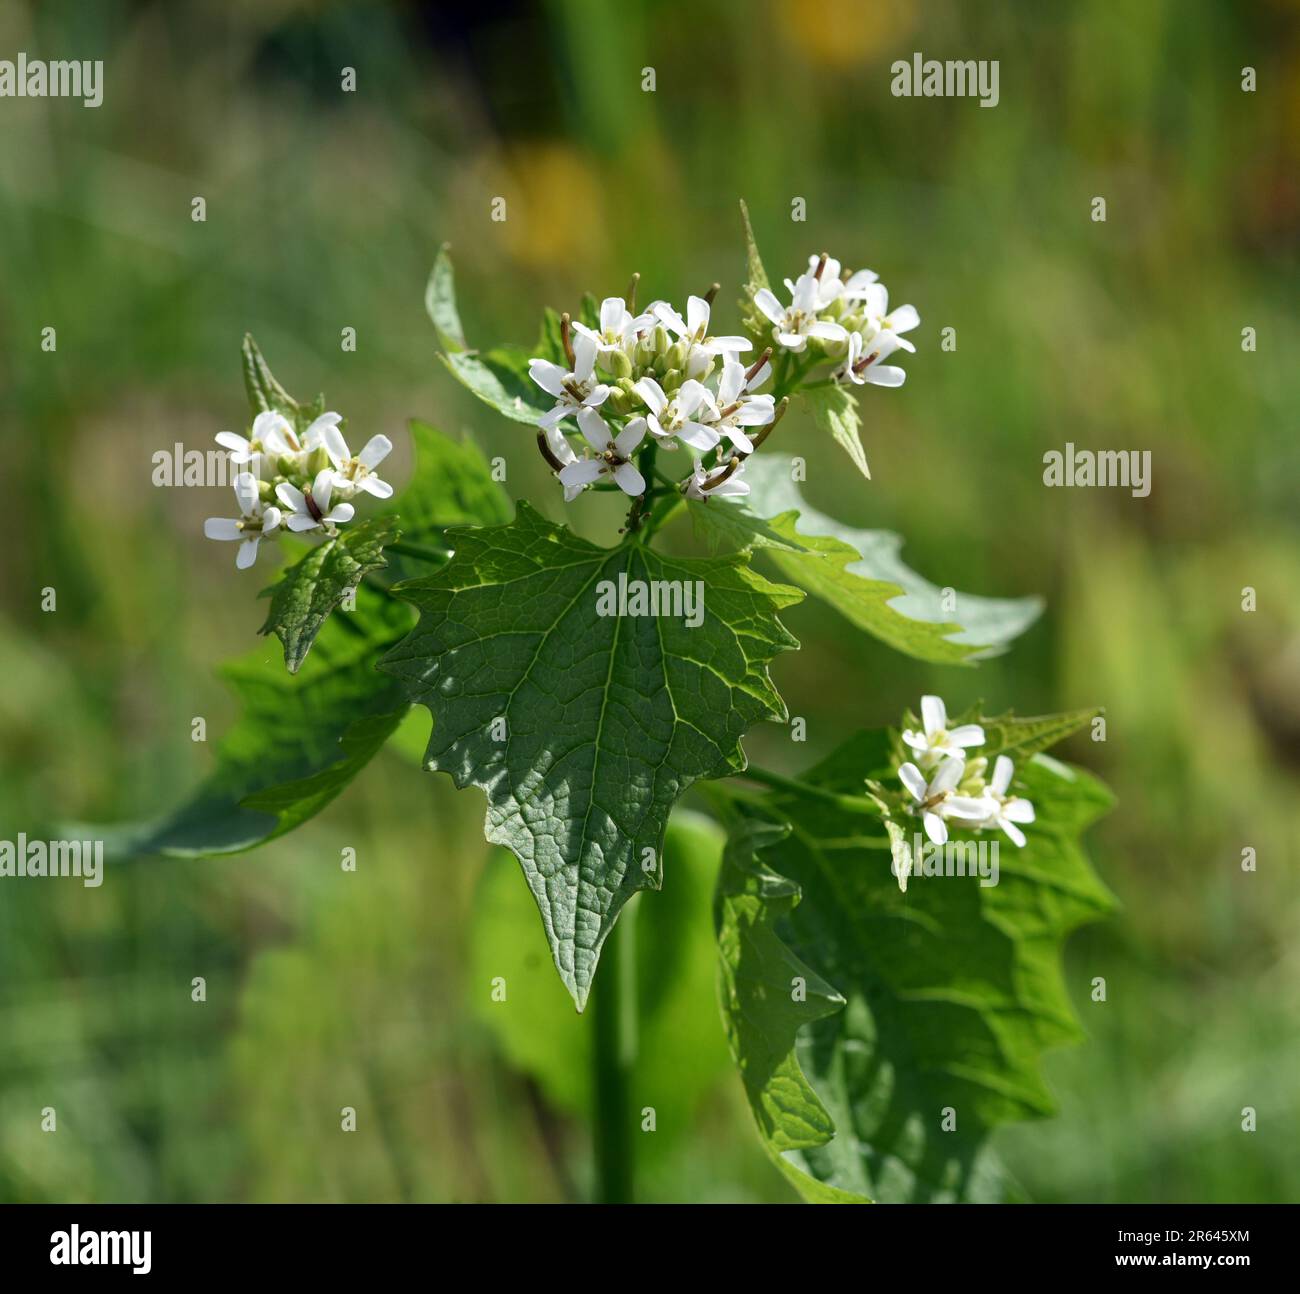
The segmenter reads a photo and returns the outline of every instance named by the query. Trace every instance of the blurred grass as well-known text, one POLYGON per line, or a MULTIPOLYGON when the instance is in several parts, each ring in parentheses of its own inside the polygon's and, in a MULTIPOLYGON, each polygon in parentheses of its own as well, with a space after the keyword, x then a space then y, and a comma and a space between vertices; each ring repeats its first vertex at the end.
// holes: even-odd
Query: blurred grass
MULTIPOLYGON (((1004 1136, 1013 1167, 1036 1199, 1300 1199, 1297 834, 1300 745, 1296 258, 1300 213, 1300 14, 1293 3, 880 3, 869 10, 847 0, 467 7, 365 4, 52 2, 0 10, 0 51, 106 60, 105 104, 0 101, 0 439, 9 489, 0 529, 0 837, 70 818, 112 820, 156 813, 200 778, 211 756, 188 738, 196 714, 216 740, 233 715, 211 667, 247 646, 261 618, 255 589, 200 532, 223 492, 154 489, 149 455, 243 423, 238 341, 250 328, 291 390, 324 390, 364 437, 418 415, 507 457, 512 491, 560 508, 520 429, 471 404, 438 367, 421 293, 438 242, 452 241, 470 341, 532 340, 540 307, 621 290, 635 268, 646 300, 723 282, 722 309, 740 289, 737 197, 748 199, 769 271, 782 276, 820 249, 874 268, 924 319, 904 389, 865 394, 868 486, 792 417, 779 433, 808 456, 810 498, 849 521, 902 531, 910 563, 938 583, 990 594, 1045 593, 1047 615, 1009 655, 967 672, 902 661, 814 604, 788 615, 805 648, 774 671, 792 712, 808 718, 807 751, 773 728, 749 739, 755 759, 793 769, 860 725, 889 722, 924 689, 1022 711, 1104 704, 1108 741, 1069 750, 1112 783, 1121 803, 1091 840, 1097 866, 1125 903, 1122 919, 1074 939, 1067 963, 1091 1041, 1051 1060, 1062 1117, 1004 1136), (1041 454, 1065 444, 1152 451, 1152 497, 1042 488, 1041 454), (912 54, 1000 59, 1002 104, 890 97, 888 63, 912 54), (341 67, 357 68, 357 93, 338 92, 341 67), (1259 850, 1258 874, 1240 873, 1244 845, 1259 850), (1260 1132, 1239 1131, 1245 1105, 1259 1109, 1260 1132), (1107 1002, 1088 1001, 1093 976, 1107 977, 1107 1002), (1108 197, 1106 224, 1088 218, 1096 194, 1108 197), (792 197, 807 199, 807 224, 790 222, 792 197), (1245 64, 1258 68, 1258 91, 1239 90, 1245 64), (357 329, 356 354, 338 349, 343 326, 357 329)), ((583 1192, 584 1129, 509 1065, 467 995, 474 899, 486 859, 478 794, 459 795, 390 754, 316 822, 254 855, 200 864, 139 864, 111 874, 101 890, 9 884, 0 891, 0 1197, 8 1199, 562 1199, 583 1192), (340 839, 359 849, 357 874, 338 870, 340 839), (340 1107, 358 1108, 359 1133, 338 1133, 340 1107), (59 1109, 58 1135, 38 1131, 45 1105, 59 1109), (208 1003, 190 1002, 192 976, 208 977, 208 1003)), ((787 1198, 753 1143, 735 1082, 723 1076, 656 1156, 644 1188, 655 1199, 787 1198)), ((599 537, 611 516, 594 503, 578 524, 599 537)))

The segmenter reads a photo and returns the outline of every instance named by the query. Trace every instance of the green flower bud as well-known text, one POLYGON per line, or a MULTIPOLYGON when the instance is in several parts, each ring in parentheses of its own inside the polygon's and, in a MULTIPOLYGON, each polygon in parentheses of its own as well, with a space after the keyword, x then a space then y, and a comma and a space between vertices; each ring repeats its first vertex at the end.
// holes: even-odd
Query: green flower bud
POLYGON ((309 476, 313 478, 320 472, 330 466, 330 460, 328 454, 323 445, 318 445, 308 456, 304 469, 309 476))
POLYGON ((669 348, 664 357, 667 362, 665 368, 678 369, 684 369, 690 348, 685 341, 679 340, 669 348))
POLYGON ((665 393, 670 395, 681 386, 683 379, 682 371, 677 368, 670 368, 662 376, 660 384, 665 393))
POLYGON ((612 388, 610 394, 605 402, 614 414, 624 417, 628 416, 637 407, 638 399, 630 390, 626 389, 621 384, 612 388))
POLYGON ((631 376, 633 369, 632 360, 623 350, 617 350, 607 357, 606 362, 608 371, 617 379, 627 378, 631 376))
POLYGON ((258 495, 260 500, 264 503, 271 503, 274 499, 274 483, 264 480, 259 480, 257 484, 258 495))
POLYGON ((663 324, 657 324, 652 335, 652 342, 655 355, 661 355, 667 351, 672 343, 670 336, 663 324))

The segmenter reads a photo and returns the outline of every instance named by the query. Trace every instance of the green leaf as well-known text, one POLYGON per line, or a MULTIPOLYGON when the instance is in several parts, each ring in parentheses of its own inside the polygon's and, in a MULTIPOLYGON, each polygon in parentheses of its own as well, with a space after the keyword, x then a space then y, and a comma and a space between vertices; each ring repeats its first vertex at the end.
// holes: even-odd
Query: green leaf
MULTIPOLYGON (((1014 1191, 987 1145, 991 1131, 1004 1122, 1052 1114, 1054 1104, 1039 1068, 1045 1049, 1081 1038, 1061 971, 1061 946, 1070 929, 1106 914, 1114 904, 1083 854, 1078 837, 1112 803, 1108 792, 1091 775, 1038 756, 1017 769, 1018 790, 1034 803, 1037 815, 1024 850, 999 846, 997 884, 981 885, 977 877, 915 875, 904 894, 890 871, 891 841, 884 828, 813 793, 784 790, 733 800, 739 819, 719 883, 724 984, 734 979, 741 991, 722 998, 737 1062, 781 1074, 750 1097, 763 1139, 807 1197, 921 1201, 996 1200, 1014 1191), (737 923, 725 903, 729 891, 746 888, 771 910, 746 914, 749 925, 776 930, 788 953, 846 999, 843 1010, 826 1016, 826 999, 811 992, 792 1048, 779 1050, 792 1031, 790 985, 781 998, 782 968, 757 992, 735 974, 737 923), (817 1106, 834 1121, 835 1135, 817 1139, 817 1106), (805 1145, 786 1146, 783 1134, 806 1125, 805 1145), (787 1115, 774 1132, 771 1110, 784 1100, 787 1115), (770 874, 768 900, 750 878, 770 874)), ((801 778, 822 792, 860 795, 863 775, 890 763, 890 733, 864 733, 801 778)), ((954 831, 955 838, 973 842, 987 838, 954 831)))
POLYGON ((892 532, 860 530, 845 525, 809 507, 793 482, 790 459, 761 453, 746 464, 750 511, 767 519, 779 536, 802 544, 808 551, 800 553, 771 548, 770 557, 786 577, 828 602, 855 625, 906 654, 937 663, 963 663, 999 654, 1038 617, 1042 606, 1040 598, 1001 599, 958 593, 951 616, 943 609, 942 590, 911 570, 899 557, 902 540, 892 532))
POLYGON ((325 402, 323 394, 310 403, 302 403, 292 398, 274 376, 251 334, 245 334, 242 351, 245 386, 253 415, 268 411, 280 413, 300 432, 325 410, 325 402))
POLYGON ((278 582, 260 595, 272 599, 268 615, 259 632, 264 635, 274 633, 284 646, 285 663, 291 674, 298 671, 328 616, 355 590, 367 572, 384 567, 383 547, 399 538, 396 517, 379 515, 357 524, 318 544, 286 571, 278 582))
POLYGON ((739 737, 755 722, 786 714, 766 670, 775 653, 797 645, 775 616, 800 595, 753 574, 742 558, 675 559, 631 543, 603 550, 548 522, 522 501, 511 526, 450 532, 454 556, 441 571, 398 588, 421 612, 417 627, 381 664, 408 683, 414 700, 429 707, 434 719, 425 767, 450 773, 458 786, 479 785, 487 795, 486 837, 516 853, 541 910, 557 970, 581 1010, 604 942, 622 906, 640 888, 660 888, 663 828, 674 801, 697 779, 722 777, 745 768, 739 737), (679 581, 678 589, 703 586, 702 619, 692 628, 684 615, 602 615, 621 575, 631 581, 679 581))
POLYGON ((535 426, 539 417, 551 408, 553 402, 528 376, 529 354, 519 347, 501 346, 483 353, 469 348, 463 334, 456 305, 452 267, 445 244, 437 256, 426 293, 426 308, 434 324, 443 351, 441 358, 457 380, 481 400, 512 420, 535 426))
POLYGON ((358 613, 336 613, 322 629, 312 653, 297 674, 288 675, 268 644, 221 669, 242 704, 242 715, 217 748, 217 767, 186 805, 159 823, 118 831, 112 852, 130 857, 157 854, 184 857, 244 851, 286 833, 323 809, 379 750, 410 708, 401 684, 375 669, 377 655, 396 643, 411 626, 409 609, 388 598, 361 591, 358 613))
POLYGON ((740 204, 746 251, 746 265, 747 275, 746 292, 751 299, 757 291, 766 288, 770 289, 770 283, 758 250, 746 202, 742 199, 740 204))
MULTIPOLYGON (((677 809, 669 820, 664 843, 665 884, 661 893, 636 900, 620 919, 633 921, 637 976, 637 1045, 631 1073, 639 1103, 656 1109, 657 1131, 638 1151, 638 1160, 675 1154, 694 1130, 692 1119, 702 1099, 731 1070, 728 1049, 716 1013, 701 1006, 713 999, 717 959, 709 909, 725 838, 716 824, 701 815, 677 809)), ((594 1106, 592 1078, 593 1020, 575 1012, 567 991, 545 966, 550 957, 538 911, 511 855, 495 850, 475 893, 470 940, 472 1007, 512 1066, 536 1079, 550 1104, 580 1119, 590 1119, 594 1106), (500 976, 508 988, 503 1000, 493 1000, 481 989, 500 976)))
POLYGON ((835 442, 840 445, 865 477, 870 480, 870 473, 864 450, 859 437, 860 420, 857 399, 843 386, 836 383, 808 389, 806 393, 817 427, 830 433, 835 442))
POLYGON ((789 527, 784 535, 766 520, 757 516, 742 502, 717 497, 708 501, 688 500, 688 507, 696 535, 707 540, 711 551, 746 551, 756 547, 773 547, 795 552, 808 552, 803 544, 789 537, 789 527))
POLYGON ((742 198, 740 205, 745 244, 747 280, 744 289, 744 295, 739 304, 743 323, 746 330, 761 346, 767 344, 772 334, 772 325, 754 303, 754 295, 762 289, 771 287, 757 248, 747 206, 742 198))
POLYGON ((433 323, 442 349, 447 352, 464 352, 467 347, 455 300, 454 275, 449 252, 449 244, 445 243, 440 248, 426 290, 425 302, 427 311, 433 323))

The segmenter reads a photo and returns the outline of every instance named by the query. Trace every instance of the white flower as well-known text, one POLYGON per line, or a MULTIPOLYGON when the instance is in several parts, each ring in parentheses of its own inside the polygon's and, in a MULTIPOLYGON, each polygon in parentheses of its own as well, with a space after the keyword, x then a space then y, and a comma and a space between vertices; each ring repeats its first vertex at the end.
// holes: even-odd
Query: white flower
POLYGON ((236 556, 237 569, 245 569, 255 562, 261 537, 272 533, 279 527, 281 520, 280 510, 273 506, 264 508, 259 497, 257 480, 250 472, 237 474, 234 483, 234 491, 242 514, 238 519, 210 518, 205 521, 204 532, 209 539, 225 541, 242 540, 236 556))
POLYGON ((774 398, 771 394, 749 395, 752 388, 762 384, 771 373, 770 364, 764 363, 749 379, 745 378, 748 370, 740 361, 729 355, 724 361, 716 395, 710 397, 708 415, 711 428, 727 437, 735 447, 747 454, 753 452, 753 443, 741 428, 749 426, 760 426, 772 422, 775 414, 774 398))
POLYGON ((902 386, 906 378, 906 371, 896 366, 878 364, 878 360, 888 355, 901 344, 902 340, 887 333, 878 333, 868 341, 860 331, 849 334, 849 348, 844 362, 836 371, 834 376, 840 380, 849 380, 858 385, 870 383, 890 387, 902 386))
POLYGON ((718 355, 746 351, 752 348, 750 341, 742 336, 707 336, 711 313, 711 305, 706 299, 693 295, 688 298, 688 310, 686 320, 666 302, 655 303, 655 314, 664 325, 679 338, 687 342, 690 349, 686 365, 687 375, 697 376, 708 368, 712 359, 718 355))
POLYGON ((592 336, 579 332, 572 340, 574 359, 574 370, 568 373, 559 365, 536 357, 529 362, 529 373, 533 380, 545 391, 556 398, 557 404, 537 421, 540 426, 548 428, 584 408, 596 408, 604 402, 610 393, 610 387, 595 380, 594 370, 598 344, 592 336))
POLYGON ((654 322, 653 317, 648 313, 635 317, 627 310, 624 298, 608 297, 601 302, 599 315, 600 327, 599 332, 575 320, 572 325, 575 332, 588 338, 596 344, 598 354, 603 355, 629 350, 636 342, 639 332, 654 322))
POLYGON ((391 440, 382 434, 373 436, 355 458, 351 453, 341 432, 335 424, 324 428, 322 443, 334 468, 333 481, 340 498, 347 499, 359 490, 381 499, 392 497, 394 488, 374 474, 377 467, 393 449, 391 440))
POLYGON ((915 345, 900 335, 920 326, 919 314, 910 303, 899 307, 892 312, 888 312, 888 292, 884 285, 878 282, 872 282, 863 294, 866 310, 876 330, 887 336, 891 336, 895 347, 911 352, 915 352, 915 345))
POLYGON ((1007 755, 998 755, 993 774, 982 799, 974 801, 973 810, 967 813, 959 804, 950 814, 975 830, 1000 828, 1017 847, 1024 847, 1027 839, 1017 824, 1035 821, 1035 812, 1031 802, 1021 797, 1007 795, 1014 768, 1012 760, 1007 755))
POLYGON ((633 388, 650 411, 644 421, 651 435, 670 448, 675 448, 678 440, 701 452, 714 448, 719 442, 719 434, 704 424, 696 415, 702 409, 707 416, 710 395, 702 383, 693 379, 685 380, 670 400, 656 380, 648 375, 636 383, 633 388))
POLYGON ((960 756, 944 759, 927 785, 925 776, 915 764, 908 762, 901 765, 898 771, 899 779, 917 803, 917 810, 922 814, 922 825, 929 839, 937 845, 946 844, 949 832, 943 817, 950 815, 966 818, 978 812, 982 803, 972 798, 955 796, 954 792, 964 773, 964 759, 960 756))
MULTIPOLYGON (((552 427, 543 431, 551 454, 560 466, 553 471, 556 478, 560 480, 564 468, 579 461, 566 436, 560 427, 552 427)), ((586 487, 582 481, 564 486, 565 502, 572 502, 586 487)), ((586 415, 579 414, 580 418, 586 415)))
POLYGON ((773 336, 783 347, 796 352, 804 350, 809 336, 826 341, 845 341, 849 334, 841 324, 818 320, 817 316, 822 307, 820 281, 811 273, 805 273, 791 286, 792 304, 784 308, 770 289, 760 289, 754 296, 756 307, 773 323, 773 336))
POLYGON ((984 729, 977 724, 966 724, 949 731, 945 704, 939 696, 927 695, 921 698, 923 732, 904 730, 901 738, 916 754, 923 767, 930 768, 945 757, 965 758, 965 749, 981 745, 985 739, 984 729))
MULTIPOLYGON (((647 419, 639 417, 630 420, 616 438, 612 438, 604 419, 593 409, 582 409, 577 416, 582 433, 599 457, 576 459, 566 463, 558 477, 565 489, 566 500, 570 500, 587 485, 606 475, 610 476, 625 494, 636 497, 646 491, 646 482, 630 459, 644 438, 647 428, 647 419)), ((558 447, 552 444, 553 451, 558 447)))
POLYGON ((302 491, 285 480, 276 487, 276 496, 289 512, 285 524, 291 531, 302 532, 350 521, 355 513, 351 503, 341 502, 330 508, 330 501, 334 486, 334 470, 326 468, 320 471, 311 485, 302 491))
POLYGON ((750 485, 740 478, 744 468, 743 460, 727 475, 729 465, 706 470, 696 458, 692 475, 685 487, 684 493, 687 498, 707 502, 713 498, 737 497, 747 495, 750 491, 750 485), (725 475, 725 479, 710 488, 704 488, 712 481, 725 475))
POLYGON ((898 778, 917 803, 917 810, 920 814, 920 823, 936 845, 948 844, 948 824, 943 818, 958 818, 960 826, 969 826, 967 819, 980 812, 982 802, 971 797, 956 795, 957 786, 966 770, 966 761, 961 756, 943 761, 927 785, 926 776, 914 763, 906 763, 898 768, 898 778))

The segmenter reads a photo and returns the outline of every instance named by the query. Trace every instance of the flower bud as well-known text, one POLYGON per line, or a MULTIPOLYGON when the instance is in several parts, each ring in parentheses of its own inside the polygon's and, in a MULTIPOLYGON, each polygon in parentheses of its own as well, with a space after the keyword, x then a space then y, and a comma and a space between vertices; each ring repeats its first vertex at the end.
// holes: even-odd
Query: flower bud
POLYGON ((318 445, 308 456, 303 470, 313 479, 321 471, 330 467, 330 462, 328 454, 323 445, 318 445))
POLYGON ((629 378, 634 370, 631 358, 623 350, 618 350, 607 356, 605 361, 608 371, 617 379, 629 378))
MULTIPOLYGON (((606 402, 612 412, 616 415, 626 417, 637 407, 638 397, 621 383, 612 388, 606 402)), ((630 384, 630 379, 624 379, 624 381, 630 384)))

